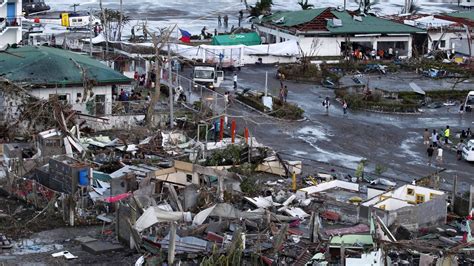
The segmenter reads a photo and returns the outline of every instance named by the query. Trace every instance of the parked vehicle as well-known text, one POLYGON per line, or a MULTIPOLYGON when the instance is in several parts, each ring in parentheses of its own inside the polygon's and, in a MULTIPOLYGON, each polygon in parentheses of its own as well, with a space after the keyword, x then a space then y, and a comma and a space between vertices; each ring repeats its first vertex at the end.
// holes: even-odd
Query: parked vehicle
POLYGON ((474 162, 474 140, 469 140, 467 144, 463 147, 462 157, 467 161, 472 162, 474 162))
POLYGON ((197 88, 199 84, 205 86, 210 89, 214 89, 220 87, 221 83, 224 81, 224 72, 222 71, 217 71, 216 67, 215 66, 207 65, 196 65, 193 67, 193 71, 192 75, 195 88, 196 86, 197 88))
POLYGON ((471 112, 474 108, 474 91, 470 91, 467 96, 464 105, 464 110, 467 112, 471 112))

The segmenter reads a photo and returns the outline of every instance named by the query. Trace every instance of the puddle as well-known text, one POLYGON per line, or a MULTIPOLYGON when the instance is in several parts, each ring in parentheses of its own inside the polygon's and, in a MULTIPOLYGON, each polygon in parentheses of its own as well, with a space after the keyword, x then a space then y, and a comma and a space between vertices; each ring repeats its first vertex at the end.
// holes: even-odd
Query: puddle
POLYGON ((16 255, 23 255, 32 254, 45 253, 62 250, 64 249, 64 246, 60 244, 47 243, 40 239, 26 239, 14 243, 13 249, 5 250, 3 254, 7 256, 16 255))

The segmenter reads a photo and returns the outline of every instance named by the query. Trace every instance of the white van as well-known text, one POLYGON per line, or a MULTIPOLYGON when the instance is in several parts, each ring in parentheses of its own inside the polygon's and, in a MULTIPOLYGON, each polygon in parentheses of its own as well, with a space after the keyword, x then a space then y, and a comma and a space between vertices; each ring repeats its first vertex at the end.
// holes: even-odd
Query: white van
POLYGON ((470 91, 467 96, 466 99, 464 106, 464 110, 467 112, 474 111, 474 91, 470 91))
POLYGON ((474 162, 474 139, 468 141, 467 145, 464 146, 463 149, 462 155, 465 160, 470 162, 474 162))

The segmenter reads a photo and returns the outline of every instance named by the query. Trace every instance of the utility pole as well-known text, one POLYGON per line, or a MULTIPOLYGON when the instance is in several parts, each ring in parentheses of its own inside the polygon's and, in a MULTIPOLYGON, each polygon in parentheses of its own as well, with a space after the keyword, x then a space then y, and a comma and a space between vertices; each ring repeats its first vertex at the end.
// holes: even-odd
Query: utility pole
POLYGON ((119 42, 121 39, 122 29, 123 31, 122 27, 123 19, 123 0, 120 0, 120 9, 119 24, 118 29, 119 27, 117 39, 119 42))
POLYGON ((168 68, 169 88, 169 94, 170 114, 170 129, 173 129, 174 119, 174 108, 173 103, 174 105, 173 88, 172 72, 171 57, 171 52, 169 40, 168 41, 167 45, 168 53, 168 68))
POLYGON ((93 18, 92 13, 92 9, 91 7, 89 12, 90 14, 89 21, 90 19, 89 26, 90 30, 89 34, 90 40, 90 57, 94 56, 93 55, 92 49, 93 49, 92 39, 93 23, 92 25, 93 18))
POLYGON ((106 43, 106 47, 105 56, 106 61, 108 62, 107 58, 108 52, 108 39, 107 26, 106 12, 103 7, 102 2, 102 0, 100 0, 100 2, 99 3, 102 15, 102 20, 103 26, 102 24, 105 39, 106 43))

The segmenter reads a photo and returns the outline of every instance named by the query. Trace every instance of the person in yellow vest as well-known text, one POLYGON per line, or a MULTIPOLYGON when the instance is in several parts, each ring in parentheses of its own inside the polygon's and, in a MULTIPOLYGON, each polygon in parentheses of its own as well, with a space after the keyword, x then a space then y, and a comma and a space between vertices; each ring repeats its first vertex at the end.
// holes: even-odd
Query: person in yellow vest
POLYGON ((446 128, 444 132, 444 136, 445 144, 449 144, 448 139, 449 141, 450 133, 450 129, 449 125, 447 126, 446 127, 446 128))

